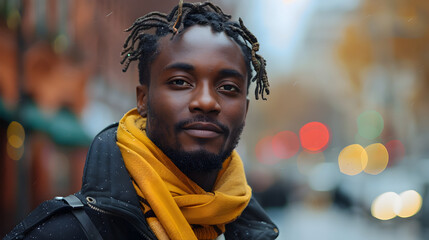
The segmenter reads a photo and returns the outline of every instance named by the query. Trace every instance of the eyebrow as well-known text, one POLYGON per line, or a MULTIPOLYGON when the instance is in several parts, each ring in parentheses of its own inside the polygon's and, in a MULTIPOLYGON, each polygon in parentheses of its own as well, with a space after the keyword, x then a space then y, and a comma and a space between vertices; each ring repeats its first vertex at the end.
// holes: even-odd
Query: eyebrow
MULTIPOLYGON (((192 71, 195 69, 193 65, 187 64, 189 63, 177 62, 179 63, 175 63, 168 65, 163 69, 164 71, 172 69, 178 69, 186 71, 192 71)), ((223 69, 221 70, 220 70, 218 75, 221 77, 234 77, 245 80, 245 76, 238 71, 233 69, 223 69)))
POLYGON ((194 66, 190 65, 191 64, 184 63, 178 62, 180 63, 175 63, 168 65, 164 68, 164 72, 165 70, 174 69, 179 69, 187 71, 191 71, 194 70, 194 66))
POLYGON ((238 71, 233 69, 222 69, 219 73, 220 76, 223 77, 237 77, 235 78, 243 79, 244 81, 245 77, 238 71))

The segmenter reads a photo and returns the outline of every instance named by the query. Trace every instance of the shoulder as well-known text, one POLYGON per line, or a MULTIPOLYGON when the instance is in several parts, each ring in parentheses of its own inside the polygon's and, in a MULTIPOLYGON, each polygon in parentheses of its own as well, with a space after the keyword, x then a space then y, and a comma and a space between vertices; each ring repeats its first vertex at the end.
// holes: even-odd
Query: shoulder
POLYGON ((117 121, 116 123, 111 124, 106 127, 97 134, 91 144, 91 148, 95 145, 97 144, 107 142, 105 141, 112 142, 116 142, 116 134, 118 125, 117 121))
POLYGON ((108 126, 98 133, 94 138, 89 148, 87 158, 99 156, 100 153, 108 154, 112 151, 116 151, 117 150, 116 145, 116 138, 118 123, 115 123, 108 126))
MULTIPOLYGON (((20 231, 27 228, 28 223, 31 223, 31 219, 26 219, 17 226, 18 231, 14 230, 4 238, 7 239, 41 239, 45 240, 64 239, 88 239, 82 224, 71 211, 74 211, 71 209, 54 213, 52 216, 39 222, 28 230, 20 231), (21 232, 20 234, 14 234, 21 232)), ((120 217, 118 217, 93 210, 85 205, 83 209, 96 229, 103 239, 137 239, 141 238, 139 231, 135 228, 131 224, 120 217)), ((89 223, 84 224, 89 226, 89 223)))
POLYGON ((87 161, 89 157, 90 158, 99 157, 101 152, 102 153, 106 155, 110 153, 111 151, 115 151, 116 149, 116 135, 118 124, 119 123, 115 123, 108 126, 99 132, 94 138, 89 148, 87 156, 87 161))
POLYGON ((24 239, 82 239, 86 239, 85 233, 83 231, 79 223, 74 216, 70 213, 64 213, 62 214, 54 215, 46 221, 34 228, 28 233, 24 239))
POLYGON ((75 233, 79 233, 78 223, 70 212, 72 207, 64 201, 57 199, 53 199, 51 200, 45 201, 32 211, 7 235, 6 235, 4 239, 20 239, 27 238, 29 233, 32 238, 27 239, 55 239, 56 234, 63 234, 64 231, 68 229, 75 233), (70 228, 62 229, 64 226, 70 226, 70 228), (52 224, 52 222, 57 223, 59 224, 52 224))

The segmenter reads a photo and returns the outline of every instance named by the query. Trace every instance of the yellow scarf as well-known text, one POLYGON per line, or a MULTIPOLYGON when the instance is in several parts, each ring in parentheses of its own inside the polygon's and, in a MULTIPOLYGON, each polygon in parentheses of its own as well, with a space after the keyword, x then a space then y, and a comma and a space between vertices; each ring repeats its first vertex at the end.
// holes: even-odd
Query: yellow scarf
POLYGON ((222 169, 219 173, 214 187, 213 192, 206 192, 178 169, 174 164, 145 134, 146 119, 140 116, 136 109, 131 109, 120 121, 117 133, 117 143, 121 152, 127 169, 131 176, 136 191, 140 198, 142 209, 149 225, 159 239, 213 239, 225 231, 225 224, 234 220, 240 215, 247 205, 251 196, 251 189, 247 184, 241 159, 235 150, 224 163, 222 169))

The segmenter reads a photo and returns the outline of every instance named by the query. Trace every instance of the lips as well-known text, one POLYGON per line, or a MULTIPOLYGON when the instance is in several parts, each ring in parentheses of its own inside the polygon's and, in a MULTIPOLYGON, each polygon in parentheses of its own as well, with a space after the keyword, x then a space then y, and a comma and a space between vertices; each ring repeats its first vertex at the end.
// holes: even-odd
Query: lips
POLYGON ((184 132, 185 132, 193 137, 200 138, 214 138, 219 136, 223 134, 223 130, 218 126, 215 124, 208 122, 194 122, 184 125, 183 128, 184 132))

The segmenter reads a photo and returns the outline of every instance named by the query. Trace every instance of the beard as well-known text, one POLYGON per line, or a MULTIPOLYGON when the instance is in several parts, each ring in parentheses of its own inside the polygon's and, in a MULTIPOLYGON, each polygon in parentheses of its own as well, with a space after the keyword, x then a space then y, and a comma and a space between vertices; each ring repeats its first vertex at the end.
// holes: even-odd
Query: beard
POLYGON ((220 170, 224 161, 229 157, 237 145, 240 139, 240 136, 244 127, 244 123, 236 129, 231 132, 231 140, 232 140, 230 145, 222 148, 219 153, 212 153, 206 150, 202 149, 195 151, 184 151, 181 147, 179 142, 179 148, 174 149, 167 146, 159 145, 154 140, 154 142, 173 162, 183 173, 187 175, 188 173, 195 172, 209 172, 213 170, 220 170))
POLYGON ((225 136, 225 141, 229 137, 231 140, 229 145, 225 147, 226 141, 218 153, 213 153, 203 149, 192 151, 184 151, 182 145, 177 138, 175 147, 166 145, 164 139, 171 138, 171 136, 166 136, 161 130, 163 126, 159 122, 159 118, 156 117, 154 113, 148 105, 148 125, 151 121, 152 132, 148 136, 151 140, 166 156, 170 158, 175 165, 186 175, 193 172, 209 172, 213 170, 220 170, 224 161, 229 157, 237 145, 244 127, 244 122, 236 128, 231 131, 227 127, 220 123, 212 120, 202 115, 198 116, 195 118, 180 122, 174 125, 174 131, 176 136, 181 131, 183 131, 183 126, 191 122, 199 121, 210 122, 220 127, 223 131, 225 136))

